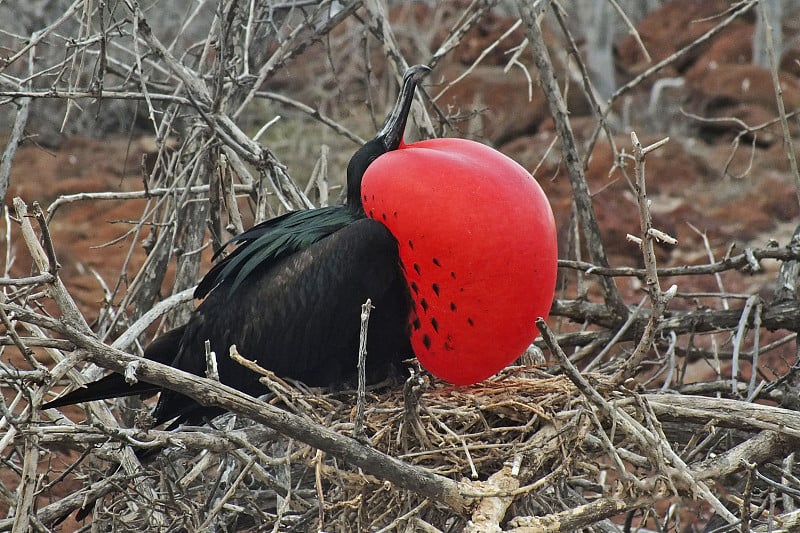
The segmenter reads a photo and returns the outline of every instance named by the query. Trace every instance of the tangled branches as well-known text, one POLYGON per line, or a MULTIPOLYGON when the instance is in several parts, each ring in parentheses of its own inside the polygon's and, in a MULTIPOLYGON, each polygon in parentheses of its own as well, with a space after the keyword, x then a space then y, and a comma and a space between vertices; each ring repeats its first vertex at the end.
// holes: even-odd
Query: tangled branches
MULTIPOLYGON (((355 391, 325 392, 266 375, 264 398, 252 399, 211 379, 198 378, 138 357, 141 341, 185 319, 206 246, 217 250, 227 235, 282 211, 335 201, 326 170, 337 152, 292 141, 301 158, 314 160, 306 185, 297 184, 277 155, 281 134, 266 142, 278 119, 249 116, 270 103, 318 123, 350 145, 373 125, 345 126, 347 118, 328 103, 313 106, 280 92, 283 70, 296 74, 307 50, 325 41, 323 57, 338 70, 309 92, 342 86, 340 98, 365 94, 363 80, 384 80, 404 69, 409 46, 425 36, 404 34, 382 2, 299 2, 244 6, 223 1, 208 19, 207 31, 196 44, 166 39, 136 4, 86 9, 79 0, 3 60, 0 97, 18 105, 0 178, 7 185, 14 153, 23 138, 32 100, 139 102, 155 137, 155 147, 142 164, 142 182, 116 190, 59 194, 46 209, 16 198, 6 221, 6 269, 0 277, 4 353, 17 363, 0 367, 2 390, 0 507, 10 511, 0 530, 47 530, 90 501, 99 526, 115 531, 174 530, 562 531, 676 530, 702 523, 712 530, 793 530, 799 522, 800 476, 793 451, 800 442, 797 279, 800 268, 800 230, 787 242, 728 249, 718 261, 710 245, 690 259, 669 255, 676 240, 654 220, 645 162, 665 148, 666 139, 644 146, 634 133, 627 153, 612 132, 619 101, 747 15, 756 2, 738 2, 693 42, 651 66, 602 102, 596 93, 559 7, 543 2, 514 5, 520 17, 454 75, 446 74, 439 96, 453 94, 495 47, 516 35, 521 40, 503 56, 506 66, 536 72, 564 161, 573 215, 560 266, 563 287, 541 336, 517 365, 476 386, 459 388, 436 382, 418 370, 405 382, 368 391, 360 415, 355 391), (90 309, 75 302, 74 291, 60 268, 61 245, 50 232, 69 205, 135 204, 139 216, 118 239, 128 245, 117 281, 103 285, 103 301, 90 309), (205 405, 219 405, 232 412, 203 427, 167 432, 149 427, 141 402, 89 403, 64 415, 39 408, 55 391, 96 378, 102 367, 177 390, 205 405), (638 229, 630 228, 629 246, 641 252, 628 266, 612 266, 585 173, 594 147, 602 136, 613 148, 615 169, 633 169, 629 191, 637 207, 638 229), (552 43, 542 31, 543 21, 562 31, 591 110, 592 130, 581 154, 552 43), (24 77, 20 64, 36 69, 37 49, 72 23, 78 28, 66 56, 24 77), (724 280, 754 279, 748 291, 726 292, 724 280), (533 54, 534 69, 523 65, 523 53, 533 54)), ((415 50, 416 61, 444 67, 474 28, 492 15, 496 2, 475 2, 448 22, 450 30, 432 51, 415 50)), ((423 137, 453 129, 461 113, 434 98, 415 108, 415 120, 423 137)), ((373 114, 383 95, 371 85, 365 95, 373 114)), ((782 110, 784 146, 791 147, 791 135, 782 110)), ((204 13, 190 13, 186 26, 204 13)), ((77 113, 71 102, 65 116, 77 113)))

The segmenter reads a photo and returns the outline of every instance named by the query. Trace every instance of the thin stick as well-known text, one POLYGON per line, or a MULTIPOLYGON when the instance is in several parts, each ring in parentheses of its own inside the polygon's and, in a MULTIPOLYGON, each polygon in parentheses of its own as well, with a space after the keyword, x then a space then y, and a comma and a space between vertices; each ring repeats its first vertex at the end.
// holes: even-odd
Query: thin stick
POLYGON ((631 132, 631 138, 634 146, 636 179, 635 187, 639 209, 641 233, 641 248, 646 270, 645 282, 652 304, 652 310, 641 338, 633 352, 624 365, 613 377, 613 382, 617 384, 634 375, 638 366, 650 351, 659 322, 669 301, 673 298, 678 289, 676 285, 671 286, 666 292, 662 292, 659 280, 655 251, 655 240, 669 241, 674 239, 656 230, 653 226, 646 190, 645 160, 647 155, 665 144, 669 139, 665 138, 647 147, 641 145, 635 132, 631 132))
MULTIPOLYGON (((519 0, 518 6, 525 28, 527 36, 533 48, 535 62, 539 72, 539 79, 550 109, 562 147, 563 155, 573 193, 573 200, 576 205, 592 261, 604 267, 609 265, 603 245, 599 227, 592 203, 573 132, 568 117, 568 111, 560 91, 540 26, 538 10, 543 9, 525 0, 519 0)), ((603 287, 605 298, 612 310, 623 320, 628 315, 628 310, 618 290, 614 278, 602 277, 599 280, 603 287)))
POLYGON ((760 19, 764 26, 768 58, 769 58, 770 70, 783 137, 784 152, 788 161, 791 173, 795 181, 795 187, 799 204, 800 202, 800 172, 794 150, 791 131, 790 133, 785 104, 783 98, 783 91, 779 74, 779 67, 774 48, 773 31, 764 1, 758 2, 761 16, 760 19))
POLYGON ((15 154, 23 135, 28 118, 31 99, 30 97, 23 97, 20 100, 16 115, 7 144, 0 159, 0 201, 5 206, 5 200, 9 184, 12 166, 15 154))
POLYGON ((368 298, 362 306, 360 321, 359 352, 358 353, 358 376, 357 407, 352 437, 362 442, 367 438, 364 430, 365 408, 366 374, 367 338, 369 321, 371 310, 374 308, 371 303, 371 299, 368 298))
MULTIPOLYGON (((747 301, 744 306, 734 339, 731 368, 731 382, 732 392, 735 393, 738 387, 737 382, 739 371, 739 356, 745 331, 747 327, 751 311, 754 306, 759 299, 758 295, 752 295, 747 301)), ((755 368, 753 368, 753 373, 755 376, 755 368)))

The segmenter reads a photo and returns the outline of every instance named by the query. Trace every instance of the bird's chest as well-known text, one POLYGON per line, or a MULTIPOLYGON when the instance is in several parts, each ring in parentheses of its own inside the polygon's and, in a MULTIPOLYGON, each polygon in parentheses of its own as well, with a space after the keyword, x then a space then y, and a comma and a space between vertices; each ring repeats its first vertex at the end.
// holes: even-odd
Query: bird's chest
POLYGON ((362 183, 362 196, 367 216, 384 223, 398 241, 400 260, 413 302, 410 319, 412 346, 420 362, 438 377, 457 384, 469 384, 485 379, 516 359, 537 334, 534 321, 549 312, 555 285, 556 259, 555 226, 549 205, 538 185, 523 168, 501 154, 480 144, 454 139, 436 139, 447 142, 442 150, 431 150, 428 140, 384 155, 371 165, 362 183))

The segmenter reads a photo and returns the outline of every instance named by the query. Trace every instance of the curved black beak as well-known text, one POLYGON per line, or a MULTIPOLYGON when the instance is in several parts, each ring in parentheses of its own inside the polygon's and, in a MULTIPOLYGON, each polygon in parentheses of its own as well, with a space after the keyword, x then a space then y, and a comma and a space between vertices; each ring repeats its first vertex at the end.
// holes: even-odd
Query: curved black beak
POLYGON ((394 107, 387 117, 383 126, 376 136, 376 139, 382 142, 387 152, 397 149, 401 143, 406 125, 415 90, 420 80, 426 76, 431 70, 427 65, 415 65, 407 69, 404 74, 401 89, 394 107))
POLYGON ((424 65, 416 65, 406 70, 397 100, 394 107, 387 117, 383 126, 376 136, 355 152, 348 164, 347 173, 347 204, 357 209, 363 209, 361 195, 361 181, 368 167, 375 159, 388 152, 397 150, 401 144, 415 90, 418 83, 431 69, 424 65))

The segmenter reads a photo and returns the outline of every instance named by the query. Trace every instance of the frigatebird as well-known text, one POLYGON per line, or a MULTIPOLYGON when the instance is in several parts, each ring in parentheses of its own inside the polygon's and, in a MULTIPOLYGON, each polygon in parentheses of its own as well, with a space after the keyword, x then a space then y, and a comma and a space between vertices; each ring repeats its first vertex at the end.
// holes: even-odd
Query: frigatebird
MULTIPOLYGON (((281 377, 293 378, 312 386, 338 386, 356 377, 361 308, 368 298, 373 304, 367 340, 366 379, 374 383, 398 371, 403 360, 414 355, 434 375, 458 385, 475 383, 494 374, 518 357, 537 334, 535 319, 548 315, 555 289, 557 248, 555 223, 549 204, 540 187, 525 169, 495 149, 464 139, 431 139, 405 145, 403 135, 417 83, 431 69, 418 65, 405 71, 398 99, 378 134, 353 154, 347 169, 347 196, 345 205, 291 212, 254 226, 228 242, 238 247, 208 271, 193 295, 202 300, 186 324, 159 336, 145 350, 145 357, 200 376, 206 372, 205 341, 217 355, 220 381, 255 397, 265 392, 258 375, 224 356, 235 343, 240 353, 281 377)), ((202 423, 221 413, 222 409, 202 406, 182 394, 143 382, 130 386, 120 374, 113 374, 43 405, 44 409, 120 396, 161 393, 154 411, 155 424, 202 423)), ((78 521, 88 514, 89 505, 77 513, 78 521)))
MULTIPOLYGON (((206 372, 205 340, 218 355, 219 380, 255 397, 266 392, 257 374, 226 357, 230 346, 236 344, 239 352, 279 376, 299 380, 310 386, 336 386, 353 382, 357 369, 361 306, 370 298, 373 306, 367 339, 366 381, 377 382, 400 370, 402 360, 414 356, 409 337, 411 298, 401 270, 397 242, 384 224, 366 217, 361 199, 361 181, 368 166, 384 153, 399 148, 418 81, 431 70, 426 66, 413 66, 405 72, 397 101, 378 134, 354 153, 347 167, 347 197, 344 205, 290 212, 259 224, 233 238, 228 244, 239 244, 228 256, 211 268, 195 289, 194 298, 202 299, 187 323, 156 338, 146 349, 143 356, 200 376, 206 372)), ((153 414, 157 425, 174 419, 173 426, 183 422, 201 423, 223 411, 201 406, 186 396, 141 381, 130 387, 122 375, 114 373, 43 405, 44 409, 101 399, 131 395, 161 393, 153 414)))
MULTIPOLYGON (((196 288, 195 297, 203 299, 186 325, 157 338, 145 351, 145 356, 201 376, 206 371, 205 340, 217 354, 226 354, 233 343, 241 353, 279 376, 298 379, 313 387, 343 384, 356 375, 361 305, 369 298, 374 306, 369 325, 366 367, 367 380, 378 381, 399 367, 402 360, 413 355, 434 375, 459 386, 475 383, 491 376, 515 360, 538 334, 534 321, 549 314, 556 283, 557 247, 554 215, 540 186, 524 168, 498 151, 477 142, 455 138, 437 138, 406 144, 403 135, 417 83, 430 69, 422 65, 406 70, 396 104, 378 134, 353 154, 348 166, 346 205, 293 212, 259 224, 230 241, 239 246, 210 270, 196 288)), ((154 414, 157 423, 200 422, 222 411, 202 407, 185 396, 144 383, 129 387, 121 376, 114 374, 47 404, 43 408, 130 394, 161 392, 154 414)), ((254 396, 264 391, 255 373, 224 357, 219 360, 220 381, 254 396)))

